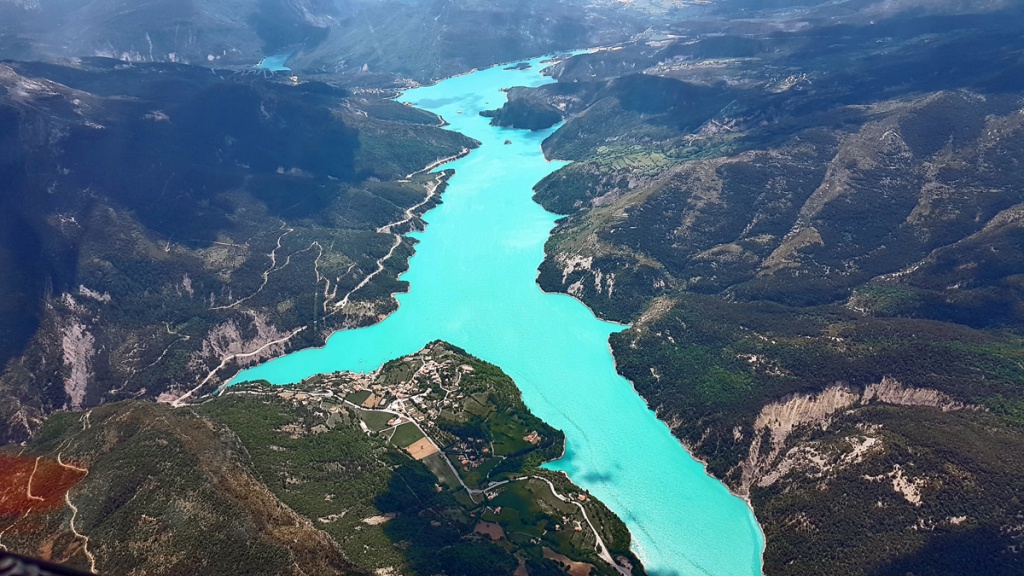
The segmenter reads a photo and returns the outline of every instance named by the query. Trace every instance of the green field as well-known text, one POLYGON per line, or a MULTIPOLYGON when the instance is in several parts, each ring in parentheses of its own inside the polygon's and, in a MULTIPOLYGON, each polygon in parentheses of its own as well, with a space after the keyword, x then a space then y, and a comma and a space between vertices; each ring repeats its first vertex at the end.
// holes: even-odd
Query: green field
POLYGON ((346 396, 345 399, 347 401, 358 406, 363 404, 369 396, 373 393, 369 390, 360 390, 362 391, 355 392, 346 396))
POLYGON ((391 437, 391 443, 400 448, 404 448, 425 437, 422 432, 414 423, 408 422, 398 426, 391 437))
POLYGON ((357 409, 357 413, 359 417, 371 431, 378 432, 389 427, 388 422, 392 419, 397 417, 393 414, 385 412, 357 409))

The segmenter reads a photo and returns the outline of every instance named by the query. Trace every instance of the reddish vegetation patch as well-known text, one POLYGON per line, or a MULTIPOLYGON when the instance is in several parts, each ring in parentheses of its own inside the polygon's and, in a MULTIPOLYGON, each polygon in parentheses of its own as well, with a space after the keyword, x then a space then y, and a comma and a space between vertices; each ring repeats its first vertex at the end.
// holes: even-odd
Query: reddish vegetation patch
POLYGON ((0 516, 21 516, 31 511, 38 512, 52 511, 64 507, 64 497, 68 490, 80 482, 85 475, 85 471, 72 465, 63 465, 54 460, 38 457, 20 456, 0 453, 0 516))

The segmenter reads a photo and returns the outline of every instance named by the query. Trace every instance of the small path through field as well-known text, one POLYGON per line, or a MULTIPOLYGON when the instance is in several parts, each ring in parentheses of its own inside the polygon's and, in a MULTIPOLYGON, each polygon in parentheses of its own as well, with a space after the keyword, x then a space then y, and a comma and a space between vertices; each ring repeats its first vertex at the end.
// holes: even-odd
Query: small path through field
POLYGON ((599 556, 606 562, 613 567, 623 576, 631 576, 631 572, 617 564, 613 559, 607 549, 601 537, 586 513, 585 507, 580 503, 558 493, 555 487, 551 481, 545 478, 538 476, 528 476, 515 479, 518 480, 525 480, 531 478, 540 480, 547 483, 553 495, 564 502, 576 505, 580 510, 583 516, 594 535, 596 540, 595 549, 599 556))
MULTIPOLYGON (((65 504, 72 510, 72 516, 69 522, 69 526, 76 539, 81 539, 82 543, 82 550, 90 562, 90 572, 96 573, 96 559, 89 549, 89 536, 79 533, 75 525, 75 521, 77 517, 78 511, 77 507, 73 504, 70 498, 70 489, 64 493, 65 504)), ((56 459, 58 464, 63 467, 72 470, 88 475, 88 470, 62 461, 61 456, 61 452, 58 451, 56 459)))

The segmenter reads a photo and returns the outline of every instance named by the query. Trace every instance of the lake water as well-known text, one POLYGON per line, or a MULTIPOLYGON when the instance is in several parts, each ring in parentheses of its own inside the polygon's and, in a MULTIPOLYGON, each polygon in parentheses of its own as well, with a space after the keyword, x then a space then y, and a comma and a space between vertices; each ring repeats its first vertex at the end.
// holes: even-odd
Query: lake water
POLYGON ((263 58, 255 67, 259 69, 274 71, 281 71, 286 72, 291 70, 289 67, 285 66, 286 61, 290 58, 291 53, 281 53, 263 58))
POLYGON ((760 575, 763 536, 747 504, 733 495, 686 452, 625 379, 616 373, 608 342, 609 335, 625 327, 597 319, 587 307, 568 295, 542 293, 535 280, 546 240, 557 218, 532 201, 532 186, 564 163, 546 161, 539 145, 551 131, 535 132, 493 127, 477 112, 500 106, 505 100, 502 87, 539 85, 548 82, 534 60, 532 69, 509 71, 497 66, 406 92, 400 99, 444 116, 452 129, 482 141, 481 148, 443 167, 456 170, 439 206, 426 214, 427 231, 414 235, 420 240, 403 279, 410 283, 410 292, 398 295, 400 309, 377 325, 333 334, 324 348, 303 350, 241 372, 234 381, 264 379, 277 384, 292 383, 312 375, 343 370, 369 372, 391 359, 415 352, 434 339, 444 340, 502 368, 518 385, 530 410, 567 434, 566 456, 548 467, 562 471, 603 501, 626 522, 633 536, 633 548, 651 574, 760 575))

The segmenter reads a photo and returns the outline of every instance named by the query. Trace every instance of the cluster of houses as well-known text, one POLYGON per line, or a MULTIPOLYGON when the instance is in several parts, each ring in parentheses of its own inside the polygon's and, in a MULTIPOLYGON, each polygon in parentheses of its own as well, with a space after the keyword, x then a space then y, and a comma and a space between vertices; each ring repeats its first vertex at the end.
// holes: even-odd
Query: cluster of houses
MULTIPOLYGON (((401 402, 401 410, 412 419, 422 423, 436 419, 443 409, 460 409, 461 401, 466 397, 458 389, 459 376, 453 376, 445 373, 452 370, 447 362, 439 362, 425 355, 417 355, 404 358, 408 361, 422 361, 421 365, 411 377, 399 383, 391 385, 383 384, 379 381, 363 375, 344 373, 337 374, 329 378, 326 385, 335 388, 335 392, 365 409, 385 409, 393 406, 395 402, 401 402)), ((467 373, 473 371, 470 366, 464 365, 457 368, 458 372, 467 373)))
POLYGON ((459 442, 451 448, 451 452, 453 452, 457 455, 458 461, 463 470, 467 471, 472 468, 477 468, 490 457, 492 456, 489 443, 485 443, 485 439, 468 437, 465 441, 459 442))
POLYGON ((533 445, 537 445, 541 442, 542 438, 536 430, 530 432, 527 436, 523 437, 523 440, 533 445))

